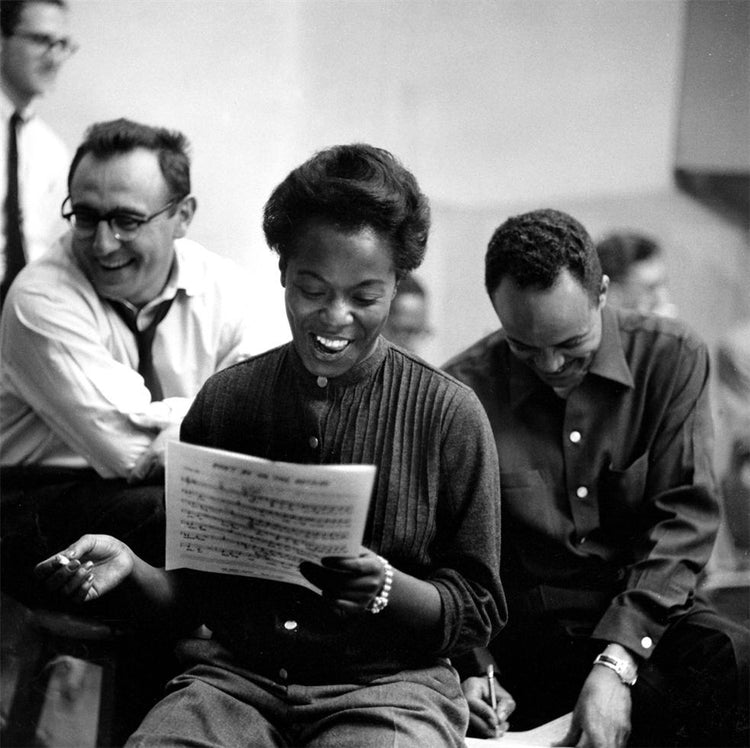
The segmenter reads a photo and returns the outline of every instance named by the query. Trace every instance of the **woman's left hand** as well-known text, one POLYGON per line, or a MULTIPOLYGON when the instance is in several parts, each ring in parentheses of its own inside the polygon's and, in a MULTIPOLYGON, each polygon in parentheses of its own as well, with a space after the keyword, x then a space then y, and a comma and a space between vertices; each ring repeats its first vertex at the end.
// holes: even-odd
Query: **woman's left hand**
POLYGON ((321 565, 303 561, 300 565, 300 571, 307 580, 320 589, 323 597, 328 600, 334 609, 342 615, 355 615, 364 612, 383 587, 385 580, 385 568, 375 553, 364 548, 358 557, 328 557, 321 559, 321 565))

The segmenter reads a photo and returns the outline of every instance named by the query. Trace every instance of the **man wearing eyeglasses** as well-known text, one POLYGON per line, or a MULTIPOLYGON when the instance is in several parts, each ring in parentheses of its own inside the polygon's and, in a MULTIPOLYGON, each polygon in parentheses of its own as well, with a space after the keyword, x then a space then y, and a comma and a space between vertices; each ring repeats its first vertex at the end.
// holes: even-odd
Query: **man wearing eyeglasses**
POLYGON ((72 160, 62 213, 72 227, 42 258, 24 267, 11 287, 0 323, 0 475, 3 505, 2 542, 3 584, 25 582, 20 593, 33 586, 24 574, 52 547, 83 532, 105 532, 133 542, 157 565, 164 564, 163 459, 166 439, 176 438, 180 421, 203 382, 216 371, 253 353, 247 306, 248 288, 235 265, 185 237, 197 205, 191 193, 188 143, 181 133, 123 120, 94 124, 72 160))
POLYGON ((26 262, 41 255, 65 228, 57 209, 65 193, 65 177, 70 155, 63 141, 33 111, 34 100, 48 92, 55 82, 63 62, 74 53, 77 47, 67 35, 68 11, 64 0, 3 0, 0 4, 0 30, 2 34, 2 47, 0 51, 0 110, 2 117, 0 129, 0 308, 14 277, 26 262))

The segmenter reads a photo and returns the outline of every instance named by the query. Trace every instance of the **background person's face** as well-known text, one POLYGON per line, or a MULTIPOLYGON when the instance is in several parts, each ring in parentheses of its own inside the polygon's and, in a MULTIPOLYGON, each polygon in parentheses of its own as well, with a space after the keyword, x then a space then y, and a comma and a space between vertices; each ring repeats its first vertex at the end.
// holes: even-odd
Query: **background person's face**
POLYGON ((427 313, 427 304, 424 296, 414 293, 400 293, 394 298, 386 325, 383 331, 384 337, 407 350, 417 352, 420 345, 428 334, 427 313))
MULTIPOLYGON (((72 245, 75 256, 99 295, 109 298, 124 299, 137 306, 142 306, 156 297, 165 286, 174 257, 174 239, 185 234, 191 215, 186 215, 183 202, 171 216, 169 211, 143 225, 133 241, 116 240, 107 222, 100 222, 93 237, 82 237, 73 232, 72 245)), ((71 185, 71 202, 74 209, 83 208, 102 214, 115 210, 144 218, 161 209, 172 197, 159 167, 157 155, 145 149, 137 149, 128 153, 101 160, 87 154, 78 164, 71 185)))
MULTIPOLYGON (((36 44, 20 36, 11 36, 2 39, 2 51, 0 55, 0 65, 4 82, 11 92, 23 99, 30 99, 45 93, 53 86, 63 61, 62 57, 56 52, 46 52, 36 44)), ((48 3, 36 2, 25 5, 15 32, 41 34, 57 39, 67 36, 68 28, 67 12, 58 6, 48 3)))
POLYGON ((648 259, 633 263, 622 286, 622 306, 626 308, 632 308, 643 313, 661 313, 670 306, 666 264, 660 257, 653 257, 648 259))
POLYGON ((387 241, 370 227, 350 233, 324 221, 312 221, 295 242, 292 255, 282 275, 282 284, 285 288, 286 311, 295 347, 308 371, 317 376, 333 377, 340 376, 372 353, 387 318, 396 283, 391 249, 387 241))
POLYGON ((601 312, 607 289, 603 287, 597 303, 593 304, 586 290, 568 270, 562 270, 554 286, 548 289, 521 288, 509 277, 504 278, 491 296, 493 305, 505 331, 512 353, 532 369, 543 382, 558 390, 570 390, 581 382, 601 341, 601 312))

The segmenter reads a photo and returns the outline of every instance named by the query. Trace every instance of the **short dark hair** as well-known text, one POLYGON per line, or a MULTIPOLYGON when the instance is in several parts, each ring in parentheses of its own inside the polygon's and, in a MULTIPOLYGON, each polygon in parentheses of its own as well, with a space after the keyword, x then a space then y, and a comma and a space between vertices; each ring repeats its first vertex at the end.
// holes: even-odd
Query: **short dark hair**
POLYGON ((12 36, 21 20, 22 14, 25 6, 34 2, 54 5, 67 10, 67 3, 63 0, 2 0, 0 3, 0 34, 4 37, 8 37, 12 36))
POLYGON ((408 274, 401 279, 397 288, 397 295, 405 295, 409 294, 421 297, 426 298, 426 291, 423 285, 412 274, 408 274))
POLYGON ((647 260, 661 253, 661 246, 653 239, 643 234, 631 231, 624 231, 609 234, 596 245, 603 272, 614 282, 621 282, 625 280, 633 264, 647 260))
POLYGON ((294 250, 295 241, 311 220, 320 219, 331 222, 345 231, 356 231, 369 226, 387 237, 393 252, 393 260, 398 279, 419 266, 424 257, 430 222, 429 201, 421 191, 414 176, 388 151, 365 144, 336 145, 320 151, 290 173, 274 190, 264 208, 263 230, 269 247, 279 255, 281 269, 285 267, 294 250))
POLYGON ((77 167, 82 158, 89 153, 101 161, 113 156, 128 153, 139 148, 143 148, 156 153, 161 171, 174 199, 180 199, 191 193, 189 143, 185 136, 178 131, 137 123, 120 117, 120 119, 93 124, 86 132, 84 140, 78 148, 73 158, 68 175, 68 187, 69 191, 77 167))
POLYGON ((556 210, 542 209, 515 216, 508 219, 496 229, 489 243, 485 259, 485 284, 488 294, 492 294, 505 276, 510 276, 520 288, 535 287, 547 289, 553 286, 562 270, 567 269, 581 284, 595 304, 600 292, 602 275, 601 266, 592 239, 582 225, 568 214, 556 210))

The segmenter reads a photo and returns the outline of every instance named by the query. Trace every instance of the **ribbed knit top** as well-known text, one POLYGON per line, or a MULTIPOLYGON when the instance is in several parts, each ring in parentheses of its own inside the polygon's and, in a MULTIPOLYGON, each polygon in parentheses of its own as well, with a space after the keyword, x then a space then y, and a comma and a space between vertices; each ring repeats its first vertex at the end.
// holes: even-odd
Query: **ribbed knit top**
POLYGON ((426 663, 485 643, 505 621, 505 605, 499 578, 499 478, 494 440, 483 410, 472 390, 381 338, 375 353, 340 377, 324 380, 306 371, 290 343, 224 370, 208 380, 182 425, 184 441, 287 462, 338 464, 375 464, 378 468, 363 545, 388 558, 397 569, 435 583, 442 599, 445 628, 440 641, 413 641, 391 624, 386 614, 345 619, 335 616, 319 596, 303 587, 227 577, 218 585, 215 574, 204 586, 212 601, 205 615, 217 638, 245 661, 270 671, 282 667, 300 682, 385 672, 426 663), (283 624, 290 619, 296 623, 292 637, 283 624))

